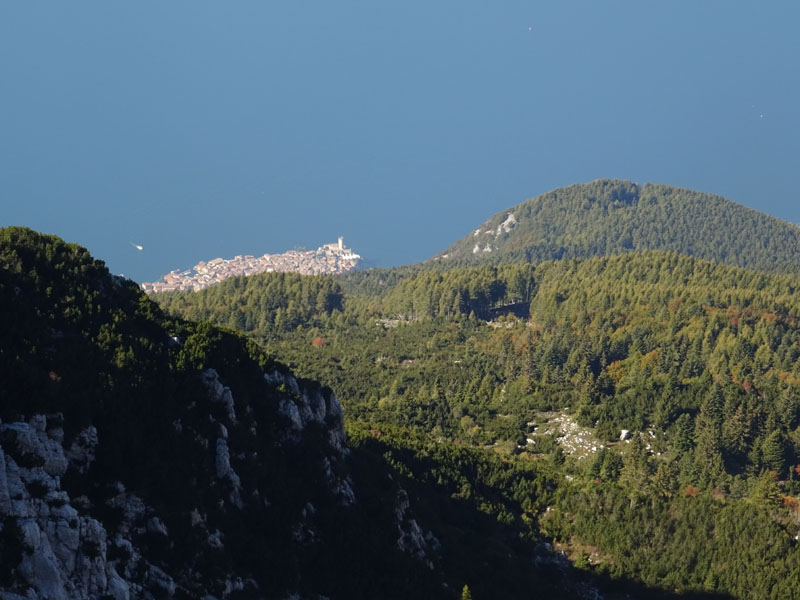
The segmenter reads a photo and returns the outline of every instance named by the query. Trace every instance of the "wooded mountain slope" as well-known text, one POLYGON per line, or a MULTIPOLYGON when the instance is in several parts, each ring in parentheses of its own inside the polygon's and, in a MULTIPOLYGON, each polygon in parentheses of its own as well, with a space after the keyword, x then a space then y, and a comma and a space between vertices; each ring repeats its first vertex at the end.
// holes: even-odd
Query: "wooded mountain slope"
MULTIPOLYGON (((346 441, 341 407, 330 389, 296 377, 252 341, 231 330, 166 316, 134 283, 112 275, 82 247, 23 228, 0 229, 0 594, 3 598, 68 599, 303 598, 460 598, 466 583, 476 598, 586 598, 595 581, 546 548, 530 515, 543 509, 555 488, 550 471, 532 463, 512 463, 493 453, 439 442, 386 425, 378 431, 359 423, 346 441)), ((293 315, 299 320, 340 314, 330 279, 292 277, 266 279, 276 315, 293 303, 307 312, 293 315)), ((264 325, 290 327, 289 321, 272 319, 264 325)))
POLYGON ((714 195, 663 185, 633 183, 619 180, 599 180, 590 183, 573 185, 543 194, 494 215, 475 230, 436 256, 432 261, 447 265, 468 265, 485 263, 538 262, 552 259, 596 256, 651 249, 669 250, 733 265, 770 270, 799 270, 800 266, 800 229, 796 226, 714 195))
MULTIPOLYGON (((337 388, 349 418, 374 432, 399 427, 445 448, 450 443, 499 454, 512 464, 534 464, 550 473, 558 486, 549 511, 530 506, 527 515, 590 571, 683 591, 726 592, 738 598, 800 597, 790 582, 800 570, 800 551, 794 541, 800 533, 800 366, 800 276, 735 267, 672 252, 646 251, 591 258, 547 261, 538 265, 491 265, 440 270, 411 270, 380 294, 341 295, 340 308, 320 312, 300 326, 267 319, 251 333, 305 375, 337 388), (619 440, 622 428, 633 436, 627 442, 619 440)), ((166 307, 185 310, 196 301, 224 324, 238 311, 249 322, 250 304, 240 292, 209 306, 209 297, 202 292, 163 298, 166 307)), ((267 277, 250 281, 252 297, 276 282, 267 277)), ((302 307, 302 285, 287 299, 302 307)), ((509 491, 508 483, 495 480, 497 488, 509 491)))

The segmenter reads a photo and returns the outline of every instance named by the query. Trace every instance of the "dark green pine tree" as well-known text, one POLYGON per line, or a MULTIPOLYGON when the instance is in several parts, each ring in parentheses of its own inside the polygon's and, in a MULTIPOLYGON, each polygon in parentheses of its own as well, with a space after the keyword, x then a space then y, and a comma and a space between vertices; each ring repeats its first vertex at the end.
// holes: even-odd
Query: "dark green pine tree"
POLYGON ((672 442, 673 451, 679 456, 691 451, 694 446, 693 435, 693 424, 691 418, 688 413, 683 413, 676 419, 671 431, 670 435, 672 442))
POLYGON ((724 398, 720 386, 715 384, 702 406, 699 414, 695 421, 695 461, 701 481, 704 485, 712 485, 718 483, 725 473, 721 449, 722 418, 724 398))
POLYGON ((783 477, 787 468, 786 445, 785 439, 782 433, 778 430, 774 430, 768 435, 764 439, 761 446, 761 455, 763 466, 768 470, 776 472, 779 477, 783 477))
POLYGON ((648 491, 648 485, 651 473, 651 465, 648 451, 640 433, 635 432, 627 448, 623 458, 623 467, 620 474, 620 481, 629 491, 631 499, 634 500, 641 496, 647 495, 648 491))

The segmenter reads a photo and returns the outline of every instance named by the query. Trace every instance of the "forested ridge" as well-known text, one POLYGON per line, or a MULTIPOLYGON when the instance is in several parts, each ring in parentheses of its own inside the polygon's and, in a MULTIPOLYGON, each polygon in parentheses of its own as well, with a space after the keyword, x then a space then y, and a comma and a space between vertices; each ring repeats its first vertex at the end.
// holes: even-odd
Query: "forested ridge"
MULTIPOLYGON (((799 484, 795 467, 800 461, 800 299, 800 277, 724 265, 671 252, 649 251, 585 259, 547 261, 538 265, 483 266, 442 271, 408 270, 402 279, 370 295, 362 286, 331 311, 318 311, 305 325, 288 327, 274 321, 250 334, 300 371, 338 389, 349 420, 376 429, 398 427, 444 443, 469 446, 523 464, 531 461, 552 472, 558 489, 548 510, 529 514, 553 541, 589 572, 613 578, 634 578, 666 590, 727 592, 738 598, 795 597, 799 594, 789 583, 800 573, 794 536, 800 533, 799 484), (553 423, 566 418, 588 441, 581 451, 570 447, 553 423), (629 441, 618 440, 622 429, 632 432, 629 441)), ((192 304, 202 293, 158 298, 168 310, 192 304)), ((246 315, 249 308, 232 295, 229 301, 246 315)), ((218 317, 224 323, 230 318, 224 310, 218 317)))
POLYGON ((663 185, 615 180, 599 180, 594 182, 569 186, 543 194, 496 214, 471 233, 438 254, 432 262, 445 266, 529 262, 536 263, 553 259, 598 256, 641 250, 668 250, 734 265, 773 271, 797 271, 800 267, 800 229, 796 226, 714 195, 663 185))

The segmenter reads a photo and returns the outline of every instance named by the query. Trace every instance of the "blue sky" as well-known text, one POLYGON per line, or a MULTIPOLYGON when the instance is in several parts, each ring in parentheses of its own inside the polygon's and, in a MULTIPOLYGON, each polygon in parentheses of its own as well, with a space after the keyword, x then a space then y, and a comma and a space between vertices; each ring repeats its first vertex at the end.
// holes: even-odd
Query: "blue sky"
POLYGON ((0 225, 26 225, 85 245, 114 271, 143 282, 204 259, 318 246, 344 234, 345 242, 377 266, 404 264, 428 258, 496 212, 555 187, 606 177, 671 184, 714 193, 790 221, 800 222, 800 201, 794 177, 800 164, 800 35, 800 2, 748 3, 721 1, 490 2, 261 1, 212 2, 171 0, 167 2, 5 2, 0 9, 0 225))

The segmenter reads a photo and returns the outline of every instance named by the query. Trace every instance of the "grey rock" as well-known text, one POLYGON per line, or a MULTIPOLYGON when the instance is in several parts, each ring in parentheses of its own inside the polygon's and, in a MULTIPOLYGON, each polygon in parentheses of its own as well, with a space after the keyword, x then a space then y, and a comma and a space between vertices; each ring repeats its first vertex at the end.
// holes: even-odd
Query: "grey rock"
POLYGON ((50 476, 62 476, 66 471, 67 463, 60 444, 46 435, 46 418, 42 415, 38 415, 31 418, 30 423, 17 422, 0 426, 0 431, 14 440, 15 450, 24 456, 37 457, 37 462, 42 463, 43 470, 50 476))
POLYGON ((284 398, 279 401, 278 408, 279 413, 286 417, 290 420, 293 429, 298 430, 303 430, 303 423, 297 405, 290 399, 284 398))
POLYGON ((218 438, 216 442, 215 468, 217 478, 223 479, 228 477, 232 470, 230 463, 230 454, 226 439, 222 438, 218 438))
POLYGON ((146 581, 149 586, 164 592, 170 596, 174 596, 176 589, 176 585, 173 579, 169 575, 159 568, 153 565, 150 565, 146 574, 146 581))
POLYGON ((236 423, 236 417, 232 393, 230 389, 222 384, 217 373, 214 369, 207 369, 202 373, 203 381, 209 390, 209 397, 213 403, 219 403, 223 405, 225 409, 227 419, 232 423, 236 423))
POLYGON ((108 583, 106 593, 114 598, 114 600, 130 600, 130 586, 117 572, 113 564, 108 563, 106 569, 107 581, 108 583))
POLYGON ((161 519, 156 516, 154 516, 148 519, 146 528, 148 533, 160 535, 167 537, 169 534, 166 526, 161 519))
POLYGON ((290 375, 286 375, 284 379, 287 386, 293 393, 299 395, 300 391, 299 385, 295 377, 290 375))
POLYGON ((94 426, 90 426, 79 433, 73 441, 69 448, 65 453, 70 465, 77 469, 81 473, 86 473, 95 459, 95 450, 99 442, 97 430, 94 426))
POLYGON ((407 492, 403 489, 399 489, 395 505, 395 520, 399 534, 396 544, 398 549, 424 562, 429 569, 433 569, 434 565, 431 559, 436 544, 440 547, 438 539, 430 532, 426 535, 416 520, 412 518, 410 502, 407 492))
POLYGON ((10 514, 12 509, 12 505, 10 493, 9 484, 6 473, 6 456, 1 446, 0 448, 0 514, 10 514))

